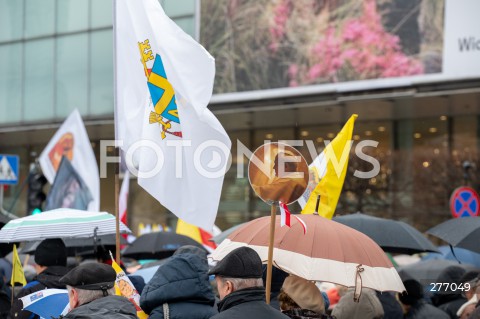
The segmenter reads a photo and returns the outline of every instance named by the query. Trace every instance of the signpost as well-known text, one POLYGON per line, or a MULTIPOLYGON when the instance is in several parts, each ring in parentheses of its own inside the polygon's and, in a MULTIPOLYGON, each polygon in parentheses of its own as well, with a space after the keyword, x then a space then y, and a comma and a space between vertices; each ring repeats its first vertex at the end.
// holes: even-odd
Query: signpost
POLYGON ((18 183, 19 169, 19 156, 13 155, 0 154, 0 212, 12 218, 10 213, 6 212, 3 207, 4 185, 14 185, 18 183))
POLYGON ((456 189, 452 194, 450 200, 450 209, 453 217, 456 218, 466 217, 479 216, 480 214, 480 198, 476 191, 472 188, 463 186, 456 189))
POLYGON ((19 167, 19 156, 15 155, 8 155, 0 154, 0 184, 6 184, 13 185, 18 183, 19 167))

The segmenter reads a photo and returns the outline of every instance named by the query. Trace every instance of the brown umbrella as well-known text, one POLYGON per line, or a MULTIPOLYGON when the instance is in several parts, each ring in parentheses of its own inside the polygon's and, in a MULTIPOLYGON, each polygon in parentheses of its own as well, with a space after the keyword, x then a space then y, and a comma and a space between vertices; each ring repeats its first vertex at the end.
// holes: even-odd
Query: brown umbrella
MULTIPOLYGON (((402 281, 391 262, 380 247, 371 239, 362 233, 344 225, 316 215, 297 215, 307 226, 306 235, 301 224, 296 218, 292 218, 291 228, 287 227, 280 227, 280 218, 276 218, 276 225, 273 258, 273 262, 278 268, 309 280, 330 282, 350 287, 356 287, 357 295, 362 287, 366 287, 381 291, 395 291, 400 292, 405 290, 402 281)), ((243 246, 247 246, 256 250, 263 262, 267 263, 268 255, 270 217, 262 217, 248 223, 231 234, 212 254, 213 260, 220 260, 234 249, 243 246)))

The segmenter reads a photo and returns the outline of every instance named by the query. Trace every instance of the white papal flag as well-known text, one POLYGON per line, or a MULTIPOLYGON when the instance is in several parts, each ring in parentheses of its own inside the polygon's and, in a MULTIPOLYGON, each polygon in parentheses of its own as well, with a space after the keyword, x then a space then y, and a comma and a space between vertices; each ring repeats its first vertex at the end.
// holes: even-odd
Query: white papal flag
MULTIPOLYGON (((79 111, 75 109, 64 122, 51 139, 40 156, 39 159, 43 174, 52 185, 63 156, 68 158, 76 172, 80 175, 88 188, 93 199, 88 205, 88 211, 99 211, 100 207, 100 183, 98 165, 86 130, 79 111)), ((69 189, 65 189, 66 196, 70 193, 75 191, 74 186, 69 189)))
POLYGON ((126 152, 127 165, 137 174, 139 184, 169 210, 187 222, 208 230, 212 229, 218 208, 225 170, 230 152, 231 142, 221 124, 207 108, 212 94, 215 70, 214 59, 207 51, 167 17, 157 0, 115 0, 115 36, 116 104, 115 118, 116 138, 123 141, 122 149, 126 152))

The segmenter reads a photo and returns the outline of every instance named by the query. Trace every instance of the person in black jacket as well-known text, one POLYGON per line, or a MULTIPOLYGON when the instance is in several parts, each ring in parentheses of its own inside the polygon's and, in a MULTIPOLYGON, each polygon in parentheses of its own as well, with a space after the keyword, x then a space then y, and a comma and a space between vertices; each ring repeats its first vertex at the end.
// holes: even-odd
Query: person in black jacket
POLYGON ((70 319, 87 319, 91 318, 112 319, 137 319, 137 310, 133 303, 123 296, 114 296, 114 286, 117 274, 114 269, 109 265, 98 263, 88 263, 75 267, 59 280, 67 287, 70 307, 69 311, 65 316, 59 318, 70 319))
POLYGON ((445 312, 425 302, 424 297, 423 287, 417 280, 408 280, 404 281, 406 292, 398 295, 399 300, 402 304, 405 311, 404 319, 449 319, 449 315, 445 312))
POLYGON ((32 281, 22 288, 16 296, 10 312, 10 317, 13 319, 34 319, 39 318, 38 316, 31 313, 32 312, 22 310, 23 304, 19 298, 44 289, 50 288, 65 289, 65 285, 59 282, 60 278, 64 276, 68 271, 66 267, 67 259, 67 250, 64 243, 61 239, 46 239, 40 243, 35 251, 35 259, 37 276, 32 281))
POLYGON ((252 249, 247 247, 241 247, 232 251, 223 258, 210 272, 211 275, 215 275, 215 280, 217 284, 220 300, 218 306, 219 314, 210 318, 215 319, 237 319, 241 318, 256 319, 288 319, 290 318, 265 303, 265 291, 262 280, 262 263, 260 258, 256 252, 252 249))
POLYGON ((167 319, 166 313, 170 319, 208 319, 218 312, 213 308, 215 301, 215 296, 209 282, 208 271, 208 265, 205 251, 196 247, 190 246, 186 248, 181 248, 166 262, 160 266, 148 284, 144 288, 140 300, 140 305, 143 311, 148 314, 150 319, 167 319))
MULTIPOLYGON (((432 296, 432 304, 440 309, 444 311, 449 315, 451 319, 457 319, 457 312, 459 309, 467 300, 462 294, 462 290, 455 290, 449 289, 453 286, 450 284, 447 290, 441 289, 432 296)), ((441 283, 456 284, 457 288, 460 284, 462 278, 466 272, 463 268, 454 265, 446 268, 441 272, 436 281, 437 283, 441 283)))

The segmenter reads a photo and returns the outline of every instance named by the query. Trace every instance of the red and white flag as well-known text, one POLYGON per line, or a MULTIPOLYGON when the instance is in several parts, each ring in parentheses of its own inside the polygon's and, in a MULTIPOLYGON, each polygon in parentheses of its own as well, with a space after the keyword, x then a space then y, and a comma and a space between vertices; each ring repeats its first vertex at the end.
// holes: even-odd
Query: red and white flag
POLYGON ((281 215, 281 227, 286 226, 291 227, 291 214, 286 204, 281 202, 279 202, 280 209, 281 215))
POLYGON ((128 202, 129 184, 130 178, 129 174, 130 174, 128 170, 126 170, 124 174, 124 176, 119 196, 119 215, 120 221, 127 225, 127 206, 128 202))
POLYGON ((285 203, 279 202, 279 204, 281 215, 281 227, 286 226, 291 227, 291 220, 292 216, 300 223, 303 229, 305 235, 307 231, 307 227, 305 223, 302 219, 295 215, 292 215, 287 206, 285 203))

